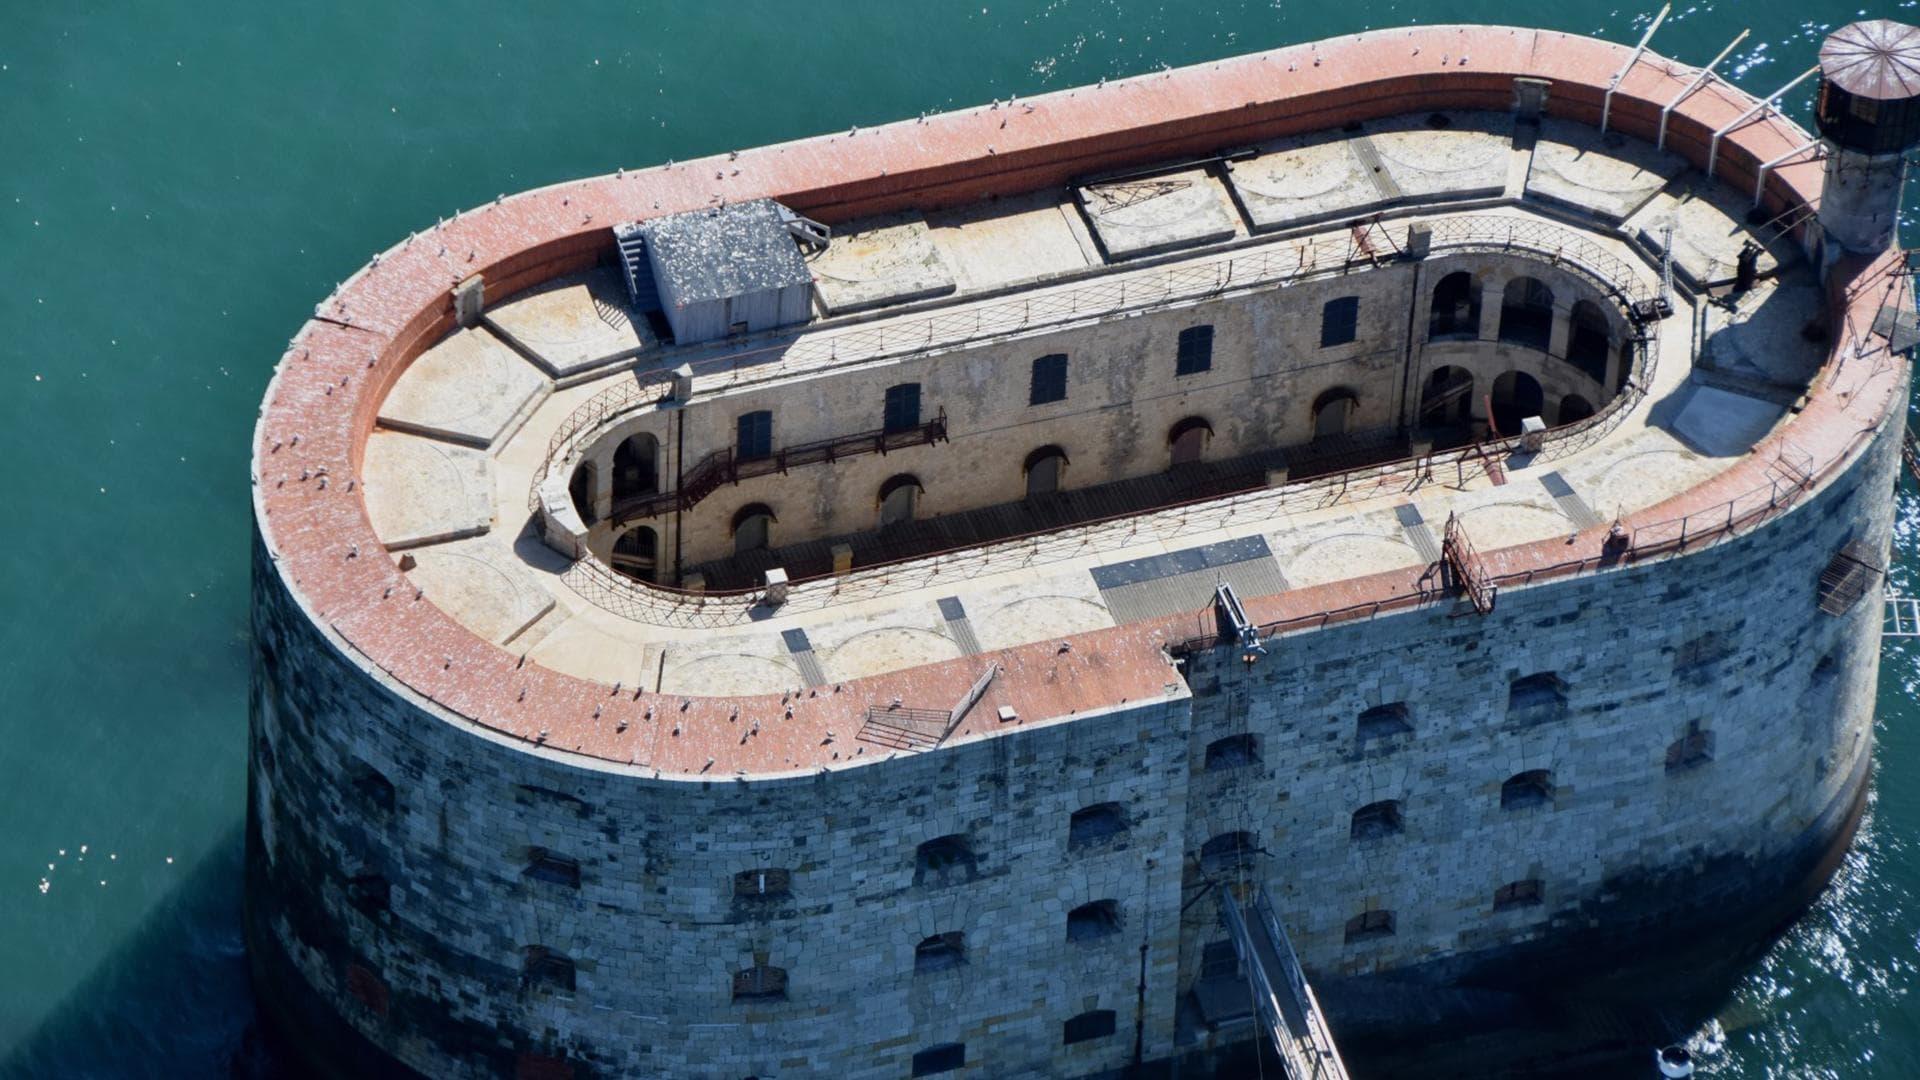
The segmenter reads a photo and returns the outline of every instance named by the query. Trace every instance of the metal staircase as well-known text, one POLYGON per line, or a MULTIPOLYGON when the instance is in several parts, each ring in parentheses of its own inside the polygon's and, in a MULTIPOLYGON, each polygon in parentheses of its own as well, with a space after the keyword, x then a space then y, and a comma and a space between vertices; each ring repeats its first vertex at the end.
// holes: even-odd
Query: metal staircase
POLYGON ((1288 1080, 1347 1080, 1347 1073, 1310 986, 1306 981, 1287 935, 1277 918, 1268 891, 1263 886, 1229 886, 1220 892, 1232 942, 1252 986, 1256 1018, 1283 1065, 1288 1080))
POLYGON ((655 311, 661 308, 651 262, 647 253, 645 227, 640 224, 628 224, 614 227, 614 232, 621 260, 623 279, 633 306, 639 311, 655 311))

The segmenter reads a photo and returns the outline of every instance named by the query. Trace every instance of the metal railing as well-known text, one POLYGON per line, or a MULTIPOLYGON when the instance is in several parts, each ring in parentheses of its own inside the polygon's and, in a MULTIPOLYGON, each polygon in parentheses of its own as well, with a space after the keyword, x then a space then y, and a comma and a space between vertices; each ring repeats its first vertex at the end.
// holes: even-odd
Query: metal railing
POLYGON ((1312 990, 1307 983, 1289 939, 1278 920, 1265 886, 1255 887, 1251 922, 1229 888, 1220 893, 1231 937, 1248 972, 1254 996, 1255 1009, 1289 1080, 1346 1080, 1347 1074, 1312 990), (1271 951, 1272 962, 1280 968, 1280 982, 1277 986, 1266 955, 1255 940, 1255 927, 1271 951))

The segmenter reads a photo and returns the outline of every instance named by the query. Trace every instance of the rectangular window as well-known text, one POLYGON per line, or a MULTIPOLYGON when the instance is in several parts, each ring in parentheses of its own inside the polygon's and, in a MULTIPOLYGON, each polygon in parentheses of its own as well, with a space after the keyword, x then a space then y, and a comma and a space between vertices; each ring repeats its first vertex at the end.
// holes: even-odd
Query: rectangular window
POLYGON ((1067 354, 1050 354, 1033 360, 1030 390, 1030 405, 1039 405, 1064 400, 1067 395, 1067 354))
POLYGON ((1213 344, 1214 330, 1211 325, 1200 325, 1183 330, 1179 333, 1176 372, 1177 376, 1196 374, 1210 370, 1213 344))
POLYGON ((908 383, 890 387, 885 394, 884 419, 883 428, 888 433, 908 431, 920 425, 920 383, 908 383))
POLYGON ((1323 307, 1323 312, 1320 345, 1324 348, 1347 344, 1356 340, 1359 302, 1357 295, 1328 301, 1323 307))
POLYGON ((912 1058, 911 1073, 913 1077, 929 1076, 961 1069, 965 1063, 965 1046, 961 1043, 949 1043, 933 1046, 918 1052, 912 1058))
POLYGON ((756 460, 772 456, 772 419, 770 411, 757 411, 741 415, 737 422, 736 456, 740 460, 756 460))

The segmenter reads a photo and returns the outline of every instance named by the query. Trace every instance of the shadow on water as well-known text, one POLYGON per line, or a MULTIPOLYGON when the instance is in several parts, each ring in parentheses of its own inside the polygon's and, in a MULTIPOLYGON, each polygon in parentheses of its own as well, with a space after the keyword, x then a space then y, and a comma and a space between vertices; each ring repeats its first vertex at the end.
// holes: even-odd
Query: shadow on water
POLYGON ((241 929, 244 831, 238 821, 225 830, 217 844, 149 914, 132 935, 51 1012, 45 1021, 0 1063, 0 1077, 169 1077, 237 1077, 255 1080, 282 1075, 285 1071, 265 1046, 257 1025, 241 929))

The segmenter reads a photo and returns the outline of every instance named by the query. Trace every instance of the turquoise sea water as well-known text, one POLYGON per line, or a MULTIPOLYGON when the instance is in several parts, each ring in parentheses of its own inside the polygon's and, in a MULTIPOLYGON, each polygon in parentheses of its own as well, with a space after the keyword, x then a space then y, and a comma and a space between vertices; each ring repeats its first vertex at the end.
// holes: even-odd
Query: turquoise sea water
MULTIPOLYGON (((555 180, 743 147, 1369 28, 1416 22, 1522 20, 1631 42, 1645 16, 1592 0, 1533 6, 1481 0, 1322 3, 933 0, 508 3, 57 3, 0 0, 0 480, 12 523, 0 552, 0 1075, 205 1076, 272 1069, 254 1037, 238 924, 244 785, 249 430, 273 362, 315 303, 375 250, 453 210, 555 180)), ((1919 654, 1895 645, 1882 668, 1878 789, 1861 837, 1834 887, 1743 980, 1699 1037, 1714 1077, 1910 1077, 1920 1075, 1920 782, 1919 654)), ((1805 68, 1827 29, 1865 14, 1920 19, 1915 3, 1725 1, 1681 5, 1654 43, 1664 54, 1703 63, 1745 26, 1754 31, 1725 69, 1750 90, 1767 93, 1805 68)), ((1920 539, 1920 495, 1902 490, 1897 583, 1906 584, 1920 539)), ((1809 94, 1787 99, 1804 121, 1809 94)))

